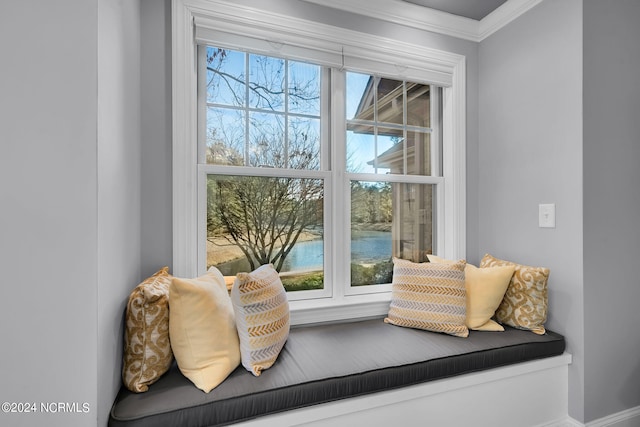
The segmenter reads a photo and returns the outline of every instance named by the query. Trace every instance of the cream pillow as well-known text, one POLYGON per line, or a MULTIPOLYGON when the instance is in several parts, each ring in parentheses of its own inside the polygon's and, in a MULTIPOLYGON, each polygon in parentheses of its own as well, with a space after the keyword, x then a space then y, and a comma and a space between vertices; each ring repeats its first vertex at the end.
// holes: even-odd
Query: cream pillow
POLYGON ((158 380, 169 368, 173 360, 169 337, 169 288, 172 277, 168 272, 169 268, 164 267, 138 285, 131 293, 127 303, 125 319, 122 379, 124 384, 130 391, 138 393, 147 391, 149 386, 158 380))
MULTIPOLYGON (((468 328, 474 330, 493 331, 504 331, 503 327, 491 319, 501 303, 515 269, 515 266, 499 266, 481 269, 471 264, 467 263, 465 269, 465 285, 467 294, 466 299, 467 304, 466 311, 466 324, 468 328)), ((434 263, 441 262, 446 262, 453 263, 454 261, 447 260, 433 255, 428 255, 429 261, 434 263)))
POLYGON ((515 270, 505 295, 496 312, 496 318, 498 322, 520 329, 528 330, 541 335, 546 333, 544 326, 547 316, 548 295, 547 284, 549 273, 549 268, 527 266, 499 259, 487 254, 483 258, 480 265, 481 268, 500 266, 513 266, 515 270))
POLYGON ((172 348, 180 371, 200 389, 207 393, 220 384, 240 363, 240 348, 234 317, 233 307, 227 291, 224 278, 218 270, 213 267, 204 275, 193 279, 173 278, 170 288, 170 316, 169 329, 172 348))
POLYGON ((260 267, 250 273, 238 273, 231 291, 231 298, 236 316, 236 322, 240 343, 240 348, 242 364, 247 370, 257 376, 264 370, 269 368, 274 364, 287 340, 290 328, 289 313, 289 307, 286 292, 283 286, 278 273, 270 263, 260 267))
POLYGON ((394 325, 440 332, 460 337, 467 337, 469 332, 465 322, 466 316, 465 261, 461 260, 455 263, 414 263, 410 261, 394 258, 394 263, 392 285, 392 297, 389 312, 384 321, 394 325))

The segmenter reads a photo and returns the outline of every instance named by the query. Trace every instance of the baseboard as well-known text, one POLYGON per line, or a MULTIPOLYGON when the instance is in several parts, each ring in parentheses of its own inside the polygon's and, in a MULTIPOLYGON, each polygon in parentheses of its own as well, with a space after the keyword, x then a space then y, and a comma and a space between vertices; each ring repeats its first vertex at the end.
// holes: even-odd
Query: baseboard
POLYGON ((547 423, 540 425, 534 426, 537 427, 585 427, 585 425, 569 417, 565 417, 567 418, 564 418, 547 423))
POLYGON ((636 427, 640 426, 640 406, 638 406, 589 422, 584 424, 569 417, 565 419, 535 427, 636 427))
POLYGON ((640 426, 640 406, 638 406, 599 419, 586 423, 584 427, 636 427, 640 426))

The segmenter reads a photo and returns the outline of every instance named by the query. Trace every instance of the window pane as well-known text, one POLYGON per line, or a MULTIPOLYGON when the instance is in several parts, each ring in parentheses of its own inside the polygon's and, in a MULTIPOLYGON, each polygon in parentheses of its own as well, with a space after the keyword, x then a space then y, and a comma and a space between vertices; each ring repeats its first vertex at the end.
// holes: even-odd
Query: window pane
POLYGON ((233 106, 243 106, 245 103, 246 92, 245 79, 245 54, 241 52, 231 50, 212 47, 207 47, 206 59, 207 63, 207 102, 233 106))
POLYGON ((426 262, 426 255, 432 253, 433 227, 432 207, 433 203, 433 186, 428 184, 419 184, 351 181, 351 285, 355 286, 390 283, 392 278, 392 256, 419 262, 426 262))
POLYGON ((245 147, 245 126, 238 126, 238 123, 244 123, 244 112, 240 110, 208 107, 207 112, 206 135, 206 160, 208 164, 229 165, 239 166, 244 165, 245 147))
POLYGON ((407 123, 409 126, 430 127, 430 86, 416 83, 407 83, 407 123))
POLYGON ((320 170, 320 148, 321 144, 320 135, 320 120, 307 118, 291 117, 289 121, 288 148, 287 146, 288 163, 286 167, 294 169, 320 170))
POLYGON ((259 113, 250 113, 249 144, 249 165, 256 167, 274 167, 281 168, 286 167, 286 148, 284 128, 284 116, 279 114, 259 113))
POLYGON ((289 112, 293 113, 317 116, 320 116, 321 67, 314 65, 292 61, 289 61, 289 82, 288 86, 289 106, 289 112))
POLYGON ((323 289, 324 243, 323 208, 324 192, 322 180, 310 179, 208 175, 207 184, 207 267, 214 265, 225 275, 235 275, 239 272, 248 272, 263 264, 272 263, 280 273, 283 283, 288 290, 323 289))
POLYGON ((377 116, 377 122, 383 122, 403 125, 404 121, 404 94, 403 81, 382 78, 377 80, 377 100, 376 104, 377 116))
POLYGON ((362 115, 361 111, 366 108, 365 105, 371 106, 373 101, 372 97, 373 95, 370 88, 373 83, 373 77, 359 73, 347 72, 346 75, 346 90, 347 94, 346 101, 346 116, 349 120, 358 118, 357 116, 362 115))
POLYGON ((379 156, 383 153, 393 148, 396 143, 390 137, 383 135, 377 135, 367 132, 361 132, 360 129, 348 130, 347 135, 346 147, 347 151, 347 171, 354 173, 374 173, 385 174, 390 172, 389 164, 381 162, 379 156))
POLYGON ((378 127, 377 143, 378 149, 376 158, 372 160, 377 167, 395 174, 403 174, 405 171, 405 159, 406 155, 402 130, 378 127))
POLYGON ((431 133, 413 132, 407 131, 407 174, 414 175, 431 176, 431 145, 430 147, 431 133))
POLYGON ((249 55, 250 72, 249 91, 250 106, 254 108, 264 109, 274 111, 284 111, 285 65, 285 61, 282 59, 258 55, 249 55))

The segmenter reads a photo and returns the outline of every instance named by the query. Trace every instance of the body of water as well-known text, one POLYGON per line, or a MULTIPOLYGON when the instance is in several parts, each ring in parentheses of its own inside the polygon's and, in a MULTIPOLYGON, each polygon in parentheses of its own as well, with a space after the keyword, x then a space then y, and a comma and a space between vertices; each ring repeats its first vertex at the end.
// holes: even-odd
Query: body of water
MULTIPOLYGON (((353 231, 351 245, 351 262, 363 263, 372 263, 389 260, 392 255, 392 245, 391 232, 373 231, 353 231)), ((314 240, 296 243, 286 259, 283 267, 282 272, 301 270, 323 270, 323 240, 314 240)), ((238 259, 217 266, 224 275, 234 275, 238 272, 251 270, 247 259, 238 259)))

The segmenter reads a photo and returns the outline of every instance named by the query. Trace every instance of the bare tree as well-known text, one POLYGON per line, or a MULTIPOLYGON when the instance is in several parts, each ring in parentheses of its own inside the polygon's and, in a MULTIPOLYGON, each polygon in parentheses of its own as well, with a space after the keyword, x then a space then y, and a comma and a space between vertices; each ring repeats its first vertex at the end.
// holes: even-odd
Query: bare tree
MULTIPOLYGON (((240 108, 219 108, 213 111, 221 116, 216 126, 207 126, 207 161, 216 164, 297 169, 319 169, 319 122, 305 114, 284 116, 282 103, 288 98, 291 110, 303 112, 319 100, 316 75, 305 78, 289 72, 289 81, 284 81, 286 61, 256 56, 252 77, 247 79, 242 70, 232 74, 226 66, 230 53, 223 49, 209 48, 207 54, 208 85, 213 93, 226 93, 226 102, 242 106, 250 104, 253 113, 244 118, 240 108), (224 122, 225 114, 230 123, 224 122)), ((222 237, 239 247, 253 269, 262 264, 272 263, 279 272, 282 268, 285 260, 303 232, 310 227, 322 224, 323 187, 321 179, 209 175, 207 188, 208 196, 207 229, 209 241, 213 241, 215 237, 222 237)))
POLYGON ((215 215, 224 236, 231 242, 238 246, 246 257, 252 269, 263 264, 272 263, 279 272, 286 258, 302 233, 308 227, 322 222, 322 186, 315 180, 287 178, 237 177, 230 178, 216 177, 209 180, 210 198, 213 202, 215 215))

